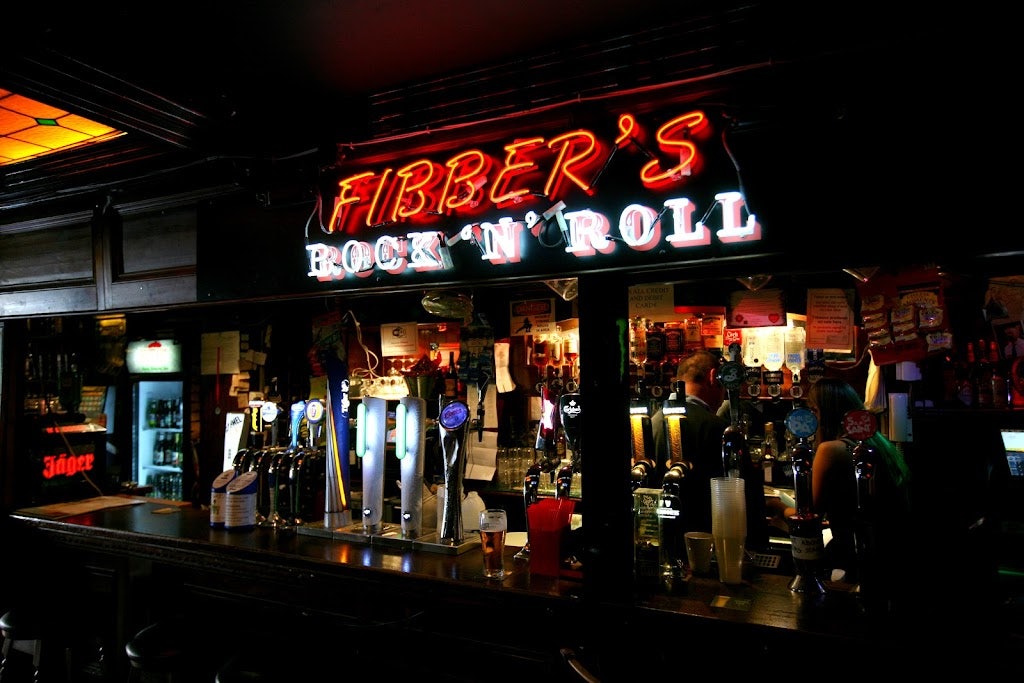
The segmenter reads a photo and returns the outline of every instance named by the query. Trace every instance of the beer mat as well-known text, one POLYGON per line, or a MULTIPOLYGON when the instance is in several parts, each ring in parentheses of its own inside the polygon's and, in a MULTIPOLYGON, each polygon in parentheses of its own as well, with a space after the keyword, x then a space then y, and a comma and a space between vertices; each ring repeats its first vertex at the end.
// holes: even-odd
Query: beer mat
POLYGON ((76 501, 56 503, 40 506, 17 509, 16 513, 28 516, 40 517, 50 519, 58 519, 100 510, 139 504, 147 502, 147 499, 118 496, 100 496, 92 498, 76 501))
POLYGON ((527 532, 514 532, 510 531, 506 533, 505 547, 522 547, 525 545, 527 537, 527 532))
POLYGON ((710 606, 714 608, 721 608, 739 611, 749 611, 752 606, 752 600, 748 598, 741 598, 725 595, 717 595, 712 598, 710 606))

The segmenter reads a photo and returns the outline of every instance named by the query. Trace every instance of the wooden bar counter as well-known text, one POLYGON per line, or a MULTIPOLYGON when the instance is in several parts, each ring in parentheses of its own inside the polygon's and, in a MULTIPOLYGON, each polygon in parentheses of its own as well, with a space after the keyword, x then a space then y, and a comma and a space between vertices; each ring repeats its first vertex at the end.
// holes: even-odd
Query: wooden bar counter
POLYGON ((637 675, 682 673, 679 667, 692 656, 711 661, 731 657, 736 672, 755 673, 794 664, 895 656, 909 670, 929 667, 933 657, 956 654, 922 646, 906 629, 910 624, 939 647, 966 639, 991 646, 987 664, 997 668, 1020 659, 1020 641, 986 624, 961 623, 976 613, 937 599, 934 609, 911 620, 865 617, 852 595, 805 596, 788 590, 792 575, 751 569, 741 585, 726 586, 713 577, 692 577, 675 592, 627 590, 628 599, 592 594, 583 581, 531 575, 526 564, 513 561, 514 547, 505 548, 510 575, 499 583, 483 578, 479 547, 455 555, 342 541, 324 535, 287 533, 261 528, 237 532, 210 528, 207 510, 160 501, 125 498, 129 504, 53 519, 30 509, 16 511, 11 518, 88 570, 90 587, 110 609, 104 617, 109 651, 119 655, 127 638, 146 622, 174 613, 223 623, 225 629, 243 629, 272 643, 293 641, 311 633, 336 633, 339 639, 364 639, 378 644, 381 672, 388 675, 440 669, 434 680, 481 680, 524 680, 581 680, 563 661, 560 650, 571 649, 602 681, 631 680, 637 675), (958 634, 935 640, 938 624, 956 623, 958 634))

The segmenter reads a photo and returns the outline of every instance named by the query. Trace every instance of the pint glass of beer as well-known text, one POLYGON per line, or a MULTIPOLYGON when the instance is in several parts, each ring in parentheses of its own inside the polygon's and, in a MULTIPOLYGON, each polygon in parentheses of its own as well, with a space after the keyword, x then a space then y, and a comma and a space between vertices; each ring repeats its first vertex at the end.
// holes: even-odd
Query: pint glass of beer
POLYGON ((507 512, 502 509, 485 509, 480 513, 479 522, 479 529, 483 562, 483 573, 486 578, 500 580, 505 577, 504 560, 504 549, 507 530, 507 512))

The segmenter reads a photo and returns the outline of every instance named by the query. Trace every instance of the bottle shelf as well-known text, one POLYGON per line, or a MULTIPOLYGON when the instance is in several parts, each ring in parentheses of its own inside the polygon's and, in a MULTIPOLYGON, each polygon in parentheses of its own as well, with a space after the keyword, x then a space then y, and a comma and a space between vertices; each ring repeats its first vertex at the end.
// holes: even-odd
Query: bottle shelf
POLYGON ((142 469, 151 471, 160 472, 172 472, 177 473, 182 471, 182 468, 179 466, 167 465, 142 465, 142 469))

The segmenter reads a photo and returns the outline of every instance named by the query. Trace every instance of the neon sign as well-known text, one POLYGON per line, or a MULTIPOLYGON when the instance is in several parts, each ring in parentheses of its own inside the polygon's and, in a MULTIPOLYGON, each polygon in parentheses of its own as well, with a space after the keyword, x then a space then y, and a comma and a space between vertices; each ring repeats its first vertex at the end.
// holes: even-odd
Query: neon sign
POLYGON ((460 150, 441 162, 421 157, 397 169, 391 167, 359 171, 339 180, 330 218, 322 232, 351 237, 337 245, 306 241, 307 276, 324 282, 382 274, 445 272, 453 267, 451 248, 463 240, 476 246, 479 259, 497 267, 522 262, 531 238, 545 247, 557 247, 581 261, 613 256, 619 248, 643 253, 657 249, 679 252, 712 244, 713 236, 722 244, 760 241, 761 227, 739 191, 717 192, 700 219, 695 221, 696 203, 686 196, 672 196, 647 203, 631 203, 612 214, 570 204, 595 196, 597 184, 622 149, 631 148, 646 160, 637 166, 635 180, 644 189, 665 196, 700 172, 705 163, 698 144, 712 133, 706 115, 698 110, 673 117, 648 134, 633 114, 619 115, 616 138, 605 143, 590 130, 580 129, 549 137, 531 136, 504 143, 504 157, 495 158, 478 149, 460 150), (409 227, 402 233, 360 239, 358 233, 403 223, 409 227), (705 221, 716 211, 722 228, 713 231, 705 221), (463 226, 447 236, 443 228, 454 220, 463 226), (644 141, 653 138, 657 152, 646 148, 644 141), (549 208, 539 213, 532 207, 540 203, 549 208), (488 211, 501 217, 487 220, 488 211))
POLYGON ((42 474, 44 478, 49 479, 59 476, 71 477, 83 471, 90 471, 94 469, 94 455, 91 451, 76 455, 70 455, 63 453, 56 455, 43 455, 43 469, 42 474))
POLYGON ((691 174, 699 166, 700 156, 694 140, 705 139, 710 133, 706 115, 698 110, 676 117, 661 125, 654 136, 664 157, 657 157, 640 141, 648 136, 632 114, 622 114, 618 120, 618 135, 613 145, 603 144, 592 131, 584 129, 567 132, 548 139, 538 135, 504 144, 504 157, 498 160, 478 149, 462 150, 441 163, 427 159, 418 159, 402 167, 362 171, 339 180, 331 217, 325 227, 326 232, 357 233, 361 226, 369 227, 406 220, 422 222, 439 215, 449 216, 463 214, 470 210, 500 209, 519 204, 532 197, 543 197, 552 202, 565 198, 573 188, 592 196, 596 179, 620 149, 633 146, 650 158, 638 174, 645 187, 658 190, 691 174))
MULTIPOLYGON (((522 222, 505 216, 496 223, 485 222, 465 225, 453 238, 446 238, 442 232, 412 232, 403 237, 384 235, 371 244, 360 240, 349 240, 340 247, 318 243, 306 245, 309 262, 308 276, 322 281, 339 280, 351 276, 366 277, 378 271, 397 276, 409 269, 419 272, 450 269, 452 265, 449 247, 460 241, 473 241, 481 251, 479 258, 495 265, 518 263, 522 257, 523 234, 528 233, 537 238, 545 219, 530 210, 522 222)), ((701 221, 692 221, 695 205, 686 197, 667 199, 662 212, 637 204, 628 205, 620 214, 615 224, 617 234, 612 234, 612 222, 606 215, 591 210, 557 211, 552 215, 563 229, 565 252, 580 258, 613 254, 619 242, 636 251, 648 251, 664 243, 678 250, 711 244, 711 230, 701 221), (665 231, 662 217, 666 212, 672 216, 672 226, 665 231)), ((714 233, 721 243, 730 243, 761 240, 761 227, 752 213, 742 220, 742 213, 745 203, 740 192, 728 192, 715 195, 715 202, 720 205, 723 227, 714 233)))

